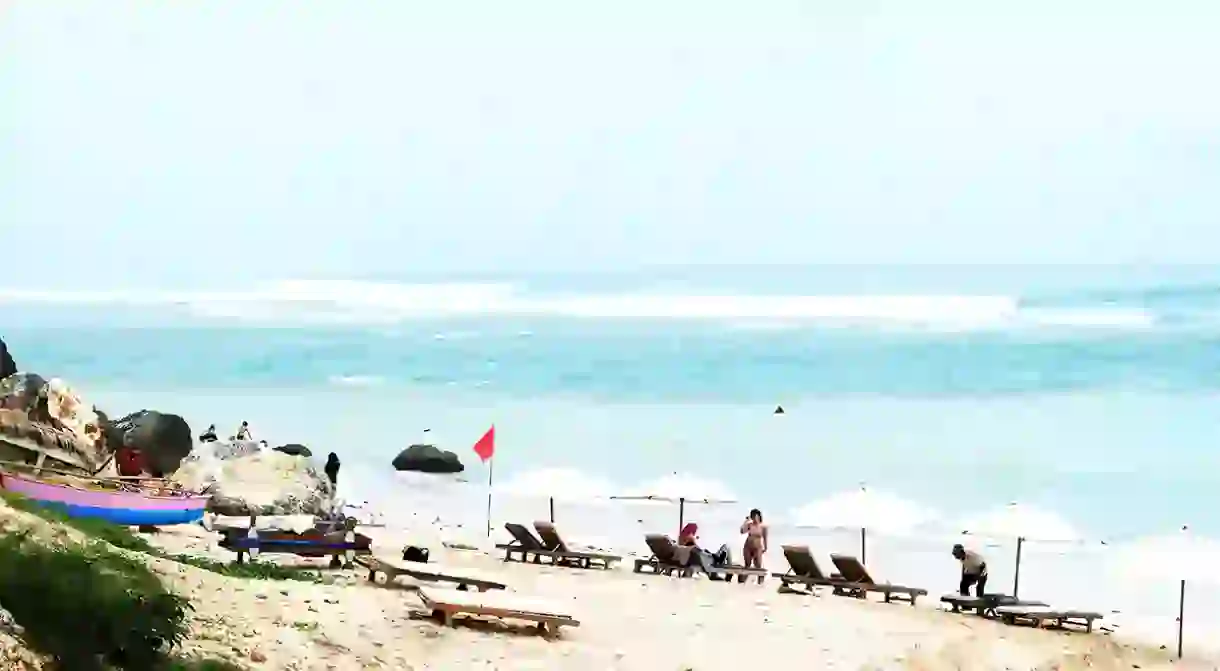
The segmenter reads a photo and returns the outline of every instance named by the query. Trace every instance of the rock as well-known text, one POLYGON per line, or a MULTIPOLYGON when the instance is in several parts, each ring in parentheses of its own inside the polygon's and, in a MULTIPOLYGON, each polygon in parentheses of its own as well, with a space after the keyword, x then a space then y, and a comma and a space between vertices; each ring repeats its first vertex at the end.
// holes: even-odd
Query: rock
POLYGON ((0 339, 0 380, 16 374, 18 370, 17 366, 6 345, 2 339, 0 339))
POLYGON ((204 444, 208 449, 201 451, 198 447, 192 450, 192 455, 204 452, 217 459, 228 459, 255 454, 263 450, 259 442, 253 441, 246 441, 231 440, 227 441, 211 441, 204 444))
POLYGON ((334 506, 334 491, 329 480, 314 467, 310 461, 272 450, 258 450, 256 443, 254 451, 245 451, 222 442, 199 444, 182 463, 172 479, 188 488, 196 490, 207 488, 212 497, 208 510, 221 515, 237 516, 260 515, 309 515, 316 516, 329 514, 334 506))
POLYGON ((44 453, 64 467, 79 469, 94 473, 104 466, 114 452, 108 444, 104 433, 105 419, 58 377, 47 380, 33 373, 19 373, 0 380, 0 441, 5 447, 0 457, 6 460, 31 461, 37 453, 44 453))
POLYGON ((464 472, 464 466, 456 454, 450 451, 441 450, 432 445, 424 444, 416 444, 410 446, 401 452, 393 459, 392 464, 397 471, 410 471, 445 474, 464 472))
POLYGON ((274 451, 281 452, 293 456, 308 457, 312 457, 312 452, 307 446, 300 444, 286 444, 274 448, 274 451))
POLYGON ((129 447, 137 449, 141 452, 147 471, 153 476, 164 477, 175 472, 184 458, 190 455, 194 442, 190 427, 181 416, 150 410, 142 410, 111 422, 106 429, 108 443, 116 450, 120 447, 129 447))

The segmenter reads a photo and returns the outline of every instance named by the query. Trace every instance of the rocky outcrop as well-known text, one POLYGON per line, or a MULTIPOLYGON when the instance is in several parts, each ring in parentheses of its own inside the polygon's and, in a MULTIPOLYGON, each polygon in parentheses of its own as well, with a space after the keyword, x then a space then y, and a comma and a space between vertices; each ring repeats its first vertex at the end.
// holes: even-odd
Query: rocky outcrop
POLYGON ((113 453, 105 438, 105 418, 79 396, 62 380, 55 378, 47 380, 33 373, 19 373, 0 380, 0 443, 4 443, 4 460, 32 460, 36 454, 43 453, 64 467, 95 472, 105 465, 113 453))
POLYGON ((115 451, 120 447, 130 447, 140 451, 147 471, 155 477, 164 477, 175 472, 184 458, 190 454, 194 443, 190 427, 181 416, 150 410, 141 410, 109 423, 106 431, 107 441, 115 451))
POLYGON ((393 459, 392 464, 397 471, 408 471, 438 474, 447 474, 464 472, 464 466, 456 454, 450 451, 441 450, 433 445, 423 444, 416 444, 408 447, 401 452, 393 459))
POLYGON ((212 497, 208 510, 220 515, 244 516, 251 515, 328 515, 334 506, 334 492, 330 481, 314 467, 309 460, 270 450, 249 449, 244 446, 235 447, 222 441, 198 445, 182 463, 172 480, 196 491, 206 487, 212 497))
POLYGON ((18 369, 16 364, 7 347, 4 341, 0 338, 0 379, 4 379, 17 373, 18 369))
POLYGON ((300 444, 285 444, 274 448, 275 451, 293 456, 304 457, 312 457, 312 452, 307 446, 300 444))

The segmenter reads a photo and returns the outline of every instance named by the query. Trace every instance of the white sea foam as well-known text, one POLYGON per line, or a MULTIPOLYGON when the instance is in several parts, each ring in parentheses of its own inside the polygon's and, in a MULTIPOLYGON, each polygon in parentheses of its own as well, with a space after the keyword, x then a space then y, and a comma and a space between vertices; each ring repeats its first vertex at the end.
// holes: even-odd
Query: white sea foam
POLYGON ((1045 541, 1074 541, 1080 539, 1080 534, 1070 523, 1057 513, 1030 505, 1016 502, 1011 502, 1005 506, 961 520, 959 524, 964 532, 974 535, 986 536, 994 538, 1016 538, 1020 537, 1045 541))
POLYGON ((540 468, 513 476, 509 481, 493 486, 496 492, 504 495, 525 498, 534 498, 589 502, 608 499, 619 490, 607 479, 587 474, 575 469, 567 468, 540 468))
POLYGON ((370 375, 338 375, 327 378, 329 383, 337 386, 358 387, 366 387, 375 386, 384 382, 382 377, 370 375))
POLYGON ((872 529, 884 533, 907 534, 940 518, 939 514, 930 508, 890 493, 865 487, 860 487, 805 504, 792 513, 792 523, 797 526, 828 528, 872 529))
POLYGON ((899 324, 954 330, 1039 326, 1130 328, 1155 325, 1155 316, 1143 310, 1115 307, 1076 309, 1023 308, 1016 297, 989 295, 718 295, 687 293, 620 293, 538 294, 504 283, 399 284, 342 280, 282 280, 238 291, 169 292, 165 291, 75 291, 0 289, 0 302, 66 305, 182 306, 198 316, 275 323, 283 321, 381 323, 432 317, 540 316, 597 319, 655 319, 724 320, 738 327, 816 322, 839 325, 864 323, 899 324))

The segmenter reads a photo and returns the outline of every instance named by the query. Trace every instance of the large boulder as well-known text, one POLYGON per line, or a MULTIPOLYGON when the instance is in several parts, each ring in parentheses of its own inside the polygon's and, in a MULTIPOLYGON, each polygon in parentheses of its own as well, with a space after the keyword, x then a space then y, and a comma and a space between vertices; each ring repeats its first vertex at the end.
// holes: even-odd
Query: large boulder
POLYGON ((7 347, 3 339, 0 339, 0 379, 6 378, 17 373, 18 369, 16 364, 7 347))
POLYGON ((141 410, 109 423, 106 430, 107 442, 116 450, 120 447, 130 447, 140 450, 147 472, 157 477, 164 477, 175 472, 181 463, 191 452, 194 442, 190 427, 181 416, 150 410, 141 410))
POLYGON ((35 374, 19 373, 0 380, 0 441, 5 449, 1 455, 5 460, 33 460, 34 454, 43 453, 55 461, 57 466, 96 472, 105 465, 113 453, 113 447, 108 445, 104 432, 105 418, 89 405, 62 380, 55 378, 47 380, 35 374))
POLYGON ((416 444, 410 446, 402 451, 393 459, 392 464, 397 471, 409 471, 439 474, 449 474, 463 472, 465 467, 456 454, 450 451, 441 450, 433 445, 425 444, 416 444))
POLYGON ((220 515, 240 516, 255 515, 327 515, 334 507, 334 491, 330 481, 313 466, 310 461, 272 450, 242 451, 221 441, 199 444, 183 462, 173 477, 174 481, 194 490, 206 489, 212 497, 208 509, 220 515))
POLYGON ((312 452, 307 446, 300 444, 286 444, 272 448, 276 451, 293 456, 304 457, 312 457, 312 452))

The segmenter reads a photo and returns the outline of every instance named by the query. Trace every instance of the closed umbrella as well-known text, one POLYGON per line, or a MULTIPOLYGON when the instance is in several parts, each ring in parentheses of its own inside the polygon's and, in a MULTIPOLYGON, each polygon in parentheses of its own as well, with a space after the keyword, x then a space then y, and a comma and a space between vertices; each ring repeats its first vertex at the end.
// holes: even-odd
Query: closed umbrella
POLYGON ((1010 502, 1008 505, 973 518, 969 518, 962 523, 963 533, 1003 538, 1016 538, 1017 544, 1014 574, 1013 597, 1019 596, 1019 583, 1022 548, 1025 541, 1030 539, 1046 541, 1077 541, 1079 537, 1070 524, 1054 513, 1016 502, 1010 502))
POLYGON ((871 489, 862 484, 859 488, 835 494, 823 499, 809 503, 794 511, 793 520, 796 527, 859 529, 861 562, 866 562, 867 529, 896 534, 906 533, 934 519, 936 514, 930 509, 883 491, 871 489))

